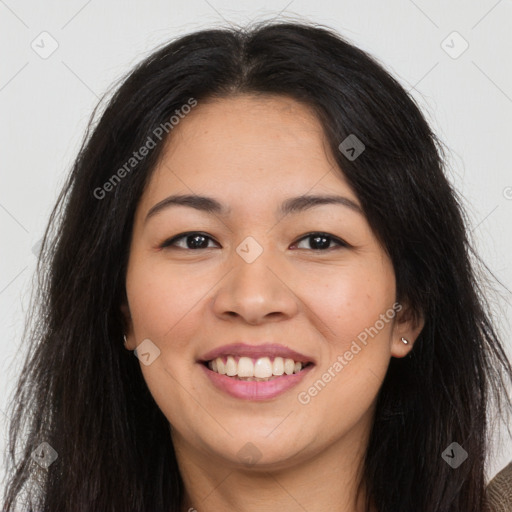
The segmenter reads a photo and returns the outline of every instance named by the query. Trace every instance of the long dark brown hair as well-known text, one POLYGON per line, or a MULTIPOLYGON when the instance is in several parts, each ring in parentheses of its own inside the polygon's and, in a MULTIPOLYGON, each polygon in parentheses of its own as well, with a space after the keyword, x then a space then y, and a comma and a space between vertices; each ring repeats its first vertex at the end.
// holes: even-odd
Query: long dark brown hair
POLYGON ((503 415, 510 413, 511 403, 504 390, 512 377, 512 369, 493 321, 486 293, 493 292, 488 269, 475 252, 462 200, 445 175, 445 152, 411 96, 378 62, 327 27, 304 23, 261 23, 250 27, 205 30, 186 35, 160 48, 134 68, 101 109, 93 114, 82 147, 50 218, 38 264, 38 287, 24 334, 29 351, 12 401, 9 437, 9 474, 3 511, 12 512, 17 502, 27 511, 54 512, 179 512, 184 491, 166 419, 148 391, 137 358, 123 347, 123 318, 119 309, 125 298, 125 274, 135 208, 161 154, 164 138, 121 179, 109 181, 165 122, 193 98, 197 101, 245 93, 287 95, 313 108, 323 126, 334 156, 361 203, 368 222, 392 260, 396 277, 397 300, 425 319, 425 325, 408 357, 392 360, 378 396, 375 419, 364 462, 368 509, 372 501, 380 512, 480 512, 484 510, 485 464, 489 448, 490 406, 503 415), (350 159, 337 147, 352 133, 366 145, 358 159, 350 159), (443 451, 456 441, 469 456, 456 470, 443 459, 443 451), (59 456, 45 469, 31 455, 45 441, 59 456))

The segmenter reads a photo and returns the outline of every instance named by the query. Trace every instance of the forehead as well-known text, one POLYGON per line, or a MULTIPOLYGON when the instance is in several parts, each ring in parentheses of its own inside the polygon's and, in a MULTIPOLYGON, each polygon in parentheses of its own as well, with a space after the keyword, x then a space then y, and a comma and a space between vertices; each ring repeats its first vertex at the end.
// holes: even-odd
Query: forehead
POLYGON ((173 128, 145 194, 145 198, 153 203, 161 199, 171 192, 207 193, 237 200, 241 193, 261 201, 279 191, 288 195, 306 194, 313 188, 318 192, 343 192, 355 199, 330 151, 321 123, 309 106, 285 96, 264 96, 240 95, 232 97, 201 102, 173 128))

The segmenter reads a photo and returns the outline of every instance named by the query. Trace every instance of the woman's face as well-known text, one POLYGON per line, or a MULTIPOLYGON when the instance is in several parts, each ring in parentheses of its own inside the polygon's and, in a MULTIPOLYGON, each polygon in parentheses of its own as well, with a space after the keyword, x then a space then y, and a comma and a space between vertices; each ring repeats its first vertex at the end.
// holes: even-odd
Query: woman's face
POLYGON ((401 335, 413 341, 420 329, 394 318, 395 277, 391 261, 370 229, 358 201, 329 152, 320 123, 309 108, 289 98, 242 96, 200 103, 173 128, 169 142, 136 210, 126 283, 128 307, 123 308, 128 317, 127 348, 137 350, 143 375, 156 402, 172 426, 172 436, 177 451, 206 464, 237 466, 246 462, 266 469, 291 467, 326 450, 361 455, 372 420, 375 401, 392 356, 403 358, 412 347, 401 342, 401 335), (236 376, 252 374, 273 377, 268 381, 241 380, 236 376), (337 196, 340 202, 308 200, 311 196, 337 196), (165 200, 176 195, 193 196, 180 204, 165 200), (206 364, 217 355, 221 358, 211 370, 206 364))

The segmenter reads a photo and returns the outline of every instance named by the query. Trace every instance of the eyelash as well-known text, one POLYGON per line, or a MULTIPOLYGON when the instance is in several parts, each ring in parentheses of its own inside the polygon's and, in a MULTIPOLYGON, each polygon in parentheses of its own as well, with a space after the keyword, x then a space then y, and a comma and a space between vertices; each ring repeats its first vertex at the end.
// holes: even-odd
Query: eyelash
MULTIPOLYGON (((193 235, 197 235, 213 240, 213 238, 202 232, 191 231, 179 234, 171 238, 166 240, 158 247, 162 249, 179 248, 173 245, 179 240, 188 238, 193 235)), ((347 243, 339 238, 324 232, 310 232, 297 240, 294 244, 295 244, 305 239, 316 237, 323 237, 329 239, 338 245, 338 247, 347 248, 351 246, 347 243)), ((330 247, 327 249, 310 249, 311 251, 318 252, 328 252, 336 247, 330 247)), ((210 249, 210 247, 194 249, 179 247, 181 249, 191 251, 195 251, 207 249, 210 249)))

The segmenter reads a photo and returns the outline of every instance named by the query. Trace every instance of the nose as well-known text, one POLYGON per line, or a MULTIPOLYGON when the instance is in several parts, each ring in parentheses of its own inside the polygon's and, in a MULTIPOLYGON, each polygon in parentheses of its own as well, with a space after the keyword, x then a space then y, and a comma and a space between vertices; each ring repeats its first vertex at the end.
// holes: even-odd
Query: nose
POLYGON ((271 258, 270 251, 265 251, 253 262, 249 263, 234 252, 233 259, 233 268, 222 281, 214 297, 213 306, 216 315, 225 319, 237 319, 242 320, 249 324, 255 325, 271 321, 279 321, 290 318, 296 314, 298 309, 298 299, 292 289, 292 284, 284 271, 284 266, 278 264, 275 258, 271 258))

